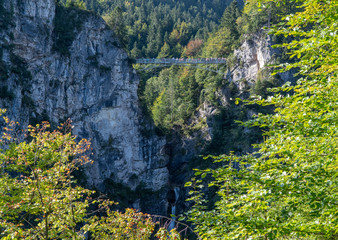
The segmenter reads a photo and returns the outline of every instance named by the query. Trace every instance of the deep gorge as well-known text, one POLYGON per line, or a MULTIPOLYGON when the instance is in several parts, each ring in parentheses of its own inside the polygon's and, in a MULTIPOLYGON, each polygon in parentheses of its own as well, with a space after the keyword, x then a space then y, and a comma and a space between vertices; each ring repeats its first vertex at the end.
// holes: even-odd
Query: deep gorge
MULTIPOLYGON (((3 0, 1 11, 6 14, 8 21, 2 26, 0 36, 1 52, 1 106, 8 109, 8 116, 24 125, 50 121, 53 127, 70 118, 74 126, 73 133, 92 142, 92 157, 94 164, 77 173, 81 184, 108 194, 111 198, 119 200, 121 207, 134 207, 145 212, 167 216, 171 214, 173 205, 177 212, 190 206, 184 202, 188 190, 183 188, 184 183, 192 177, 194 167, 204 165, 199 154, 214 154, 235 149, 239 152, 252 152, 250 144, 260 141, 259 133, 238 126, 233 122, 240 112, 244 121, 258 110, 235 106, 234 101, 235 97, 246 98, 250 95, 248 91, 262 74, 265 65, 273 62, 278 51, 271 48, 272 42, 269 36, 263 31, 257 32, 247 40, 243 40, 238 49, 232 53, 232 66, 228 65, 228 70, 216 92, 214 102, 203 100, 188 121, 189 128, 185 131, 182 126, 177 126, 168 134, 159 132, 142 108, 138 93, 140 82, 140 78, 132 67, 130 59, 115 34, 98 15, 92 12, 72 7, 68 8, 55 4, 54 0, 15 1, 3 0), (177 189, 181 189, 179 201, 176 197, 177 189)), ((283 82, 290 80, 291 75, 280 76, 283 82)))

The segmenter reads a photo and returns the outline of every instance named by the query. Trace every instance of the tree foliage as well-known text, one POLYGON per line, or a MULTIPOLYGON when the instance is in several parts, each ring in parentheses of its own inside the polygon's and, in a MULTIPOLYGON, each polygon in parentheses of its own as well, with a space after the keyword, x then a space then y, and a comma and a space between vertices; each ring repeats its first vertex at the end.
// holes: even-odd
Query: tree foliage
POLYGON ((57 3, 61 3, 66 7, 73 7, 78 8, 84 10, 86 10, 87 9, 86 4, 84 1, 80 0, 56 0, 57 3))
POLYGON ((89 10, 93 10, 103 16, 111 16, 113 13, 114 19, 122 23, 125 30, 123 34, 118 33, 118 37, 120 38, 122 43, 126 43, 126 48, 132 57, 136 58, 141 56, 151 58, 161 57, 159 54, 165 42, 170 48, 170 56, 180 57, 183 49, 182 46, 186 46, 190 41, 196 38, 204 40, 208 38, 209 32, 215 30, 224 10, 232 0, 216 1, 205 1, 183 0, 179 1, 169 0, 162 0, 158 1, 150 0, 133 0, 129 1, 119 0, 84 0, 89 10), (116 9, 118 8, 121 14, 116 18, 116 9))
MULTIPOLYGON (((149 239, 153 232, 156 224, 150 215, 141 213, 133 209, 127 209, 123 213, 112 209, 116 203, 104 197, 94 198, 95 192, 78 186, 73 176, 73 172, 82 166, 91 163, 88 157, 90 142, 84 139, 79 141, 70 133, 71 129, 70 122, 66 122, 51 133, 49 124, 45 122, 35 127, 29 126, 27 131, 22 132, 18 130, 18 124, 4 117, 4 126, 2 130, 0 156, 0 239, 75 239, 98 239, 149 239)), ((160 228, 165 237, 158 239, 165 239, 173 234, 177 234, 176 230, 169 234, 164 228, 160 228)))
MULTIPOLYGON (((274 33, 292 37, 296 39, 282 46, 290 49, 292 57, 297 57, 298 61, 281 65, 281 71, 297 68, 302 77, 295 86, 286 85, 274 89, 275 95, 266 99, 253 100, 248 104, 259 104, 263 106, 275 106, 274 114, 260 114, 253 120, 244 124, 248 126, 257 126, 265 130, 265 141, 255 146, 258 150, 252 154, 241 156, 234 155, 214 157, 215 162, 224 166, 216 169, 209 169, 195 172, 200 178, 187 184, 192 188, 192 200, 195 204, 190 216, 203 239, 338 239, 338 206, 337 201, 338 167, 338 138, 337 131, 338 120, 337 116, 338 104, 337 54, 338 42, 337 31, 338 1, 326 1, 310 0, 308 1, 286 1, 290 4, 300 4, 298 12, 284 17, 284 22, 275 27, 274 33), (206 187, 217 187, 218 199, 213 207, 208 209, 202 195, 206 187), (213 180, 207 184, 202 181, 209 174, 213 180)), ((284 4, 285 1, 263 1, 259 1, 261 7, 268 7, 272 4, 284 4)))
POLYGON ((196 40, 191 40, 187 45, 185 49, 184 48, 183 56, 190 57, 196 56, 199 52, 201 49, 203 45, 203 40, 199 39, 194 39, 196 40))
POLYGON ((123 15, 122 9, 118 7, 115 8, 115 9, 108 14, 103 16, 104 19, 110 28, 111 27, 114 31, 114 32, 119 39, 123 47, 126 48, 128 45, 128 40, 127 29, 123 19, 124 18, 123 15))

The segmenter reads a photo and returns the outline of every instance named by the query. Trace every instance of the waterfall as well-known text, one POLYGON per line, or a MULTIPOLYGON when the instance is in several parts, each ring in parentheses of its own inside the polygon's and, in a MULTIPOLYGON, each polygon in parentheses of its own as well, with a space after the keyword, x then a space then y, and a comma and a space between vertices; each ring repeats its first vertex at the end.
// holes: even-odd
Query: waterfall
POLYGON ((178 201, 180 189, 179 187, 175 187, 174 189, 175 195, 175 205, 177 201, 178 201))
POLYGON ((176 213, 176 205, 179 198, 179 196, 180 188, 178 187, 174 187, 175 199, 175 201, 171 209, 171 214, 172 216, 170 224, 168 228, 169 233, 174 227, 175 229, 176 213))

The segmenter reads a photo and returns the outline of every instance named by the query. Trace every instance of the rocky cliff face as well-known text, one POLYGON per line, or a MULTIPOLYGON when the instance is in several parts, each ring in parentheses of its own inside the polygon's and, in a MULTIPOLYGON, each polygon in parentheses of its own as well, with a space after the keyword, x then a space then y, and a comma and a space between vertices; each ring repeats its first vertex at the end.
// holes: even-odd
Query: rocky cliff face
MULTIPOLYGON (((234 83, 241 89, 245 88, 245 83, 249 84, 250 86, 254 85, 259 78, 262 78, 263 71, 268 69, 268 65, 276 62, 276 58, 280 55, 280 50, 272 48, 273 43, 270 36, 265 32, 261 31, 252 36, 244 41, 238 49, 234 51, 233 57, 231 65, 230 71, 227 77, 230 81, 234 81, 234 83)), ((293 72, 285 72, 287 73, 278 74, 283 82, 290 81, 294 80, 293 76, 293 72)))
MULTIPOLYGON (((47 119, 55 125, 69 118, 73 121, 74 133, 80 137, 90 139, 92 143, 94 164, 85 170, 87 185, 108 192, 113 192, 111 183, 122 183, 133 190, 142 185, 154 192, 158 201, 146 210, 166 215, 166 187, 168 183, 169 174, 166 167, 168 160, 163 150, 165 140, 151 133, 147 138, 143 133, 151 130, 151 126, 143 120, 138 101, 137 92, 139 79, 128 62, 127 54, 118 47, 119 43, 102 19, 89 12, 73 9, 65 9, 55 5, 54 0, 0 0, 0 10, 8 16, 6 24, 0 25, 0 61, 1 107, 7 108, 9 116, 23 124, 34 123, 47 119)), ((137 207, 139 201, 135 199, 137 207)))
POLYGON ((234 51, 235 65, 231 70, 231 79, 236 82, 238 82, 242 79, 245 79, 252 83, 256 81, 259 73, 265 66, 273 61, 272 57, 274 52, 271 46, 271 42, 270 38, 267 34, 262 33, 255 35, 250 39, 243 42, 239 49, 234 51))

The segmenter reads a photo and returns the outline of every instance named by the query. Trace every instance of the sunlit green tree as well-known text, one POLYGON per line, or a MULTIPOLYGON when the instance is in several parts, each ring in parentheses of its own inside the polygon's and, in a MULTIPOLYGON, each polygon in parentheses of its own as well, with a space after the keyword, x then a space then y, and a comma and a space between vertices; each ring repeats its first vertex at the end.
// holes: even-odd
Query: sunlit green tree
MULTIPOLYGON (((274 114, 260 115, 245 125, 261 127, 265 132, 265 141, 255 146, 258 150, 252 154, 241 156, 232 155, 215 157, 216 162, 224 167, 195 172, 202 178, 186 184, 192 188, 194 207, 190 213, 190 217, 203 239, 338 239, 338 206, 337 202, 338 192, 338 95, 338 60, 338 26, 337 22, 338 1, 330 1, 308 0, 310 1, 288 1, 289 4, 300 4, 298 12, 284 17, 284 23, 275 28, 275 34, 282 34, 294 40, 282 46, 291 49, 291 57, 299 58, 296 62, 283 64, 281 71, 297 68, 302 77, 295 86, 287 85, 274 89, 275 95, 266 99, 255 99, 250 104, 271 105, 275 108, 274 114), (206 188, 216 187, 219 198, 213 207, 208 209, 203 196, 206 188), (208 174, 213 180, 207 185, 202 183, 208 174)), ((264 8, 274 4, 282 4, 286 1, 275 1, 263 0, 258 3, 264 8)))
MULTIPOLYGON (((17 124, 4 117, 2 133, 0 141, 0 235, 0 239, 88 239, 88 235, 92 239, 149 239, 154 230, 156 224, 150 215, 141 213, 129 208, 122 212, 112 210, 115 203, 102 196, 98 198, 93 197, 95 192, 78 186, 73 176, 73 172, 77 170, 82 166, 91 163, 88 157, 88 152, 91 144, 85 139, 79 141, 72 135, 70 122, 66 122, 54 131, 49 131, 50 125, 46 122, 35 127, 29 126, 27 131, 20 131, 17 124)), ((160 239, 166 239, 172 234, 178 234, 175 230, 170 234, 162 227, 160 231, 165 233, 160 239)))
POLYGON ((103 16, 103 17, 106 22, 114 31, 114 32, 118 38, 119 38, 120 42, 124 48, 127 48, 129 42, 127 29, 124 21, 124 17, 122 9, 120 7, 116 7, 115 9, 108 14, 103 16))
POLYGON ((158 58, 169 58, 170 56, 170 46, 165 42, 161 49, 160 54, 159 52, 158 58))

